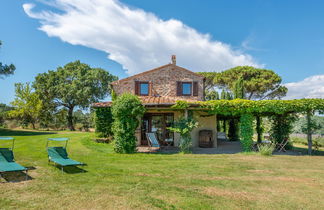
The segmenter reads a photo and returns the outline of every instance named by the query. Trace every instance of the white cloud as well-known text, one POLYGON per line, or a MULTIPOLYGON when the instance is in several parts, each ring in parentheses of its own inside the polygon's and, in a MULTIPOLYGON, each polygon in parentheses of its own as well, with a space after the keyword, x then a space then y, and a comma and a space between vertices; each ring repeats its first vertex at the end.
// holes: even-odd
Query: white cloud
POLYGON ((121 64, 128 74, 138 73, 170 62, 170 58, 171 54, 176 54, 178 59, 177 64, 195 71, 218 71, 240 65, 261 66, 249 55, 232 49, 231 46, 212 39, 209 34, 203 34, 175 19, 163 20, 152 14, 140 9, 131 8, 116 0, 53 0, 47 5, 61 12, 55 12, 52 10, 37 12, 32 11, 35 5, 31 4, 24 4, 23 7, 28 16, 40 20, 41 25, 39 29, 45 32, 50 36, 58 37, 62 40, 71 44, 84 46, 103 51, 108 53, 108 58, 121 64))
POLYGON ((288 83, 284 84, 288 89, 288 93, 285 99, 289 99, 310 98, 324 98, 324 75, 316 75, 314 76, 308 77, 301 81, 297 82, 288 83))

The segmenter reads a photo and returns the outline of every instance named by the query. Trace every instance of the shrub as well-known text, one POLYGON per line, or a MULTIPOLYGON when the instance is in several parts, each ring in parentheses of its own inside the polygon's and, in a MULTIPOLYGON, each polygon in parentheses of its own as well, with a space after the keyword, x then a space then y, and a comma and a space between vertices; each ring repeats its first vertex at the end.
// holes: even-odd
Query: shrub
POLYGON ((172 131, 180 134, 180 142, 179 147, 181 152, 186 153, 190 153, 191 151, 192 141, 190 133, 194 128, 198 127, 198 122, 191 117, 187 118, 181 118, 177 121, 175 122, 174 123, 173 127, 169 127, 168 129, 172 131))
POLYGON ((240 137, 244 153, 245 152, 249 152, 252 150, 253 140, 253 119, 254 119, 253 115, 249 114, 243 114, 240 118, 240 137))
POLYGON ((112 129, 113 119, 111 109, 111 107, 101 107, 95 109, 95 126, 96 132, 99 138, 100 137, 107 138, 113 135, 112 129))
POLYGON ((261 155, 269 156, 273 154, 273 152, 275 149, 275 145, 273 144, 262 144, 258 145, 258 150, 261 155))
POLYGON ((114 148, 115 152, 120 153, 131 153, 135 152, 136 146, 136 142, 135 131, 139 124, 139 120, 143 115, 146 109, 142 105, 138 97, 129 93, 125 93, 117 97, 117 99, 113 102, 112 109, 112 114, 114 122, 113 123, 113 129, 112 129, 114 136, 114 148))

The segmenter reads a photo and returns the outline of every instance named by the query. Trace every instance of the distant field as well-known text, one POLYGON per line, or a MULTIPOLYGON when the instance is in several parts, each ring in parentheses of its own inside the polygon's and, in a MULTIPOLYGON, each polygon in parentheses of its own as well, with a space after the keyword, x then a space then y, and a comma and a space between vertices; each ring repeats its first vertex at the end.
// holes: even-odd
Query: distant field
MULTIPOLYGON (((0 209, 163 209, 324 209, 324 156, 298 156, 278 155, 266 157, 255 154, 224 154, 208 155, 190 154, 186 155, 178 154, 135 154, 125 155, 113 153, 111 145, 96 143, 91 140, 93 133, 71 132, 59 132, 55 133, 26 131, 0 130, 0 136, 14 136, 16 140, 15 154, 17 162, 24 166, 35 167, 29 172, 33 180, 0 184, 0 209), (47 155, 45 150, 46 140, 50 137, 67 137, 71 138, 68 148, 71 158, 88 164, 84 169, 88 171, 83 174, 79 168, 68 168, 63 175, 59 169, 47 164, 47 155)), ((23 179, 23 174, 8 174, 4 177, 11 180, 23 179)))

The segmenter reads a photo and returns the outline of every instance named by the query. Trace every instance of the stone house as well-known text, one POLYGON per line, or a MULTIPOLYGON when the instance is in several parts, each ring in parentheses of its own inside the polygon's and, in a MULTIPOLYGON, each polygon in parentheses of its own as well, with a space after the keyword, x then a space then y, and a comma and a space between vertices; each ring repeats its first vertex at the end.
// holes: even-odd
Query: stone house
MULTIPOLYGON (((136 136, 138 140, 138 145, 148 145, 145 133, 152 132, 156 134, 161 145, 165 145, 178 146, 180 138, 179 134, 171 132, 166 128, 171 126, 173 122, 183 116, 183 112, 172 109, 171 106, 180 100, 186 101, 191 105, 188 110, 199 123, 199 127, 195 129, 191 132, 192 142, 194 147, 217 147, 216 115, 209 115, 194 108, 198 101, 204 101, 204 88, 205 78, 202 76, 191 71, 176 65, 176 58, 173 54, 171 63, 116 81, 111 84, 113 89, 117 96, 126 92, 134 94, 138 96, 147 110, 142 119, 139 127, 136 131, 136 136)), ((111 102, 94 103, 95 107, 111 106, 111 102)))

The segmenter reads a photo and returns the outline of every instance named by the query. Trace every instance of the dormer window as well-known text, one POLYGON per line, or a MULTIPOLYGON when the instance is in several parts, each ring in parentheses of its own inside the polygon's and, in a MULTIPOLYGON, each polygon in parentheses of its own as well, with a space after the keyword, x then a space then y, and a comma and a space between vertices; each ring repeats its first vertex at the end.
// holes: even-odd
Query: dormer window
POLYGON ((137 95, 144 96, 148 96, 150 91, 149 88, 149 82, 147 82, 135 81, 135 94, 137 95))

